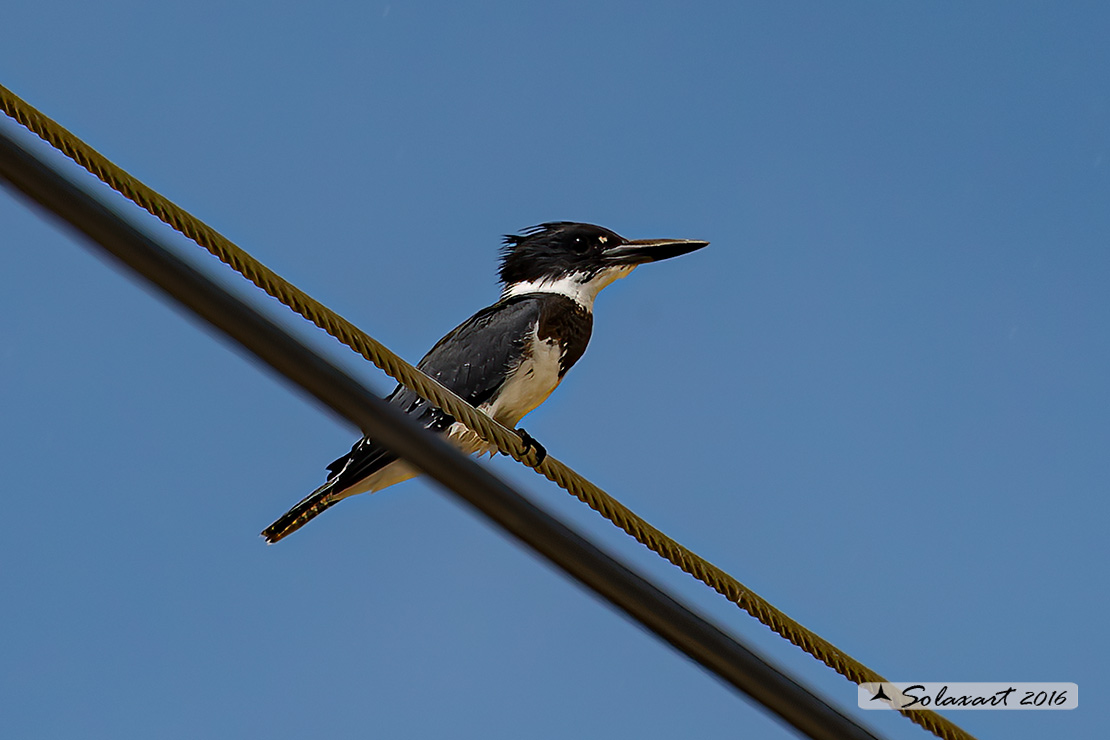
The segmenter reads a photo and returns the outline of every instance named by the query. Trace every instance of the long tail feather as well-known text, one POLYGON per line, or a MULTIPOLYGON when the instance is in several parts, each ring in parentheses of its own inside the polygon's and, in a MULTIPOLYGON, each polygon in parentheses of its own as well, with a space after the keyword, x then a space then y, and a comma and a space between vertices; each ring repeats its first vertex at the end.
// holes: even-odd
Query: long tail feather
POLYGON ((337 479, 334 477, 314 491, 284 514, 261 533, 269 545, 278 541, 299 529, 316 516, 339 501, 331 496, 337 479))

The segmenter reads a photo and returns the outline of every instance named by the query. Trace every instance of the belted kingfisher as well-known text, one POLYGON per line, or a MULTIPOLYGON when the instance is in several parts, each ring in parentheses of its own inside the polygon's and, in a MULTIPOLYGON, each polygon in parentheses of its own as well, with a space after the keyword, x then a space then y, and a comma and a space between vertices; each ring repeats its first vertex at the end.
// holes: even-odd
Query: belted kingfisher
MULTIPOLYGON (((504 237, 499 275, 503 288, 499 301, 475 314, 440 340, 416 367, 507 427, 514 428, 524 416, 545 401, 585 350, 591 334, 593 303, 598 293, 612 282, 629 274, 636 266, 685 254, 707 246, 707 241, 667 239, 628 240, 607 229, 586 223, 550 222, 504 237)), ((269 544, 282 539, 340 500, 363 492, 374 492, 416 476, 418 471, 370 438, 362 438, 346 454, 328 465, 328 480, 261 533, 269 544)), ((494 448, 459 422, 400 385, 385 399, 429 430, 445 435, 467 454, 491 452, 494 448)), ((516 430, 542 456, 545 452, 525 431, 516 430)))

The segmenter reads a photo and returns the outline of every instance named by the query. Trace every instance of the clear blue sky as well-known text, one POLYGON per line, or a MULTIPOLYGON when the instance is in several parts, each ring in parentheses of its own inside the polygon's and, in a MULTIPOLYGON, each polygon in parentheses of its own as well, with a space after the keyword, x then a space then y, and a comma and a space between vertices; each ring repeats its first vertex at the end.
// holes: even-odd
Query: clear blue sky
MULTIPOLYGON (((106 2, 5 7, 0 81, 414 362, 441 334, 494 299, 499 235, 545 220, 595 221, 628 236, 711 239, 710 249, 638 271, 600 296, 593 344, 550 403, 525 421, 548 449, 812 629, 894 680, 1078 681, 1087 697, 1076 712, 951 712, 980 738, 1094 737, 1104 732, 1110 437, 1110 9, 1103 3, 679 3, 309 3, 106 2)), ((0 454, 5 504, 0 543, 0 733, 9 738, 793 737, 789 731, 422 481, 346 502, 278 546, 266 547, 256 533, 315 486, 356 435, 149 295, 5 193, 0 193, 4 325, 0 356, 0 454)), ((502 459, 491 464, 539 501, 845 707, 855 704, 855 687, 646 551, 544 480, 502 459)), ((869 712, 865 719, 893 738, 927 737, 899 716, 869 712)), ((328 350, 382 393, 393 384, 342 348, 328 350)))

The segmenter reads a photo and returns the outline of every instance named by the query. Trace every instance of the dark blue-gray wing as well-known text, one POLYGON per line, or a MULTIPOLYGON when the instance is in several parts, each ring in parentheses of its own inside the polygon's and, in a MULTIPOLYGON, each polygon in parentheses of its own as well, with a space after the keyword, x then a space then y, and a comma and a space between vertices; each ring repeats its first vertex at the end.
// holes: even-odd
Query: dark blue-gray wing
MULTIPOLYGON (((541 303, 536 297, 519 296, 482 310, 439 341, 418 364, 419 368, 474 405, 479 405, 493 397, 503 384, 508 370, 520 362, 525 350, 525 339, 539 320, 541 303)), ((342 492, 397 460, 397 456, 368 437, 354 444, 351 452, 330 463, 328 481, 283 515, 262 533, 269 543, 276 542, 296 530, 341 499, 342 492)), ((454 422, 452 418, 399 385, 386 399, 429 429, 443 432, 454 422)))
MULTIPOLYGON (((480 405, 493 397, 504 382, 507 372, 522 360, 526 341, 539 318, 541 301, 533 296, 518 296, 483 309, 444 337, 426 354, 417 367, 473 405, 480 405)), ((340 491, 382 468, 397 458, 372 440, 365 438, 354 445, 351 452, 328 465, 329 478, 338 475, 335 490, 340 491)), ((425 427, 437 431, 445 431, 455 420, 401 385, 385 399, 425 427)))

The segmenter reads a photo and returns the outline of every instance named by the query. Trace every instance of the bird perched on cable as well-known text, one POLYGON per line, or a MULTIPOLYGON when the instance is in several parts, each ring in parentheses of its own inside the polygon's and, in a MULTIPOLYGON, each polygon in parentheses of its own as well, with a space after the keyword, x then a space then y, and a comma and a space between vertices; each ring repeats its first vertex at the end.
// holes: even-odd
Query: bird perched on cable
MULTIPOLYGON (((706 241, 667 239, 628 240, 607 229, 586 223, 550 222, 505 237, 500 266, 501 299, 477 313, 440 340, 417 365, 419 369, 507 427, 515 428, 521 418, 545 401, 585 350, 591 334, 594 299, 603 288, 628 274, 638 265, 682 255, 707 246, 706 241)), ((377 491, 415 476, 417 471, 371 438, 363 438, 345 455, 329 464, 327 481, 262 532, 269 544, 280 540, 344 498, 361 493, 377 491)), ((442 434, 466 453, 492 452, 494 448, 452 417, 400 385, 386 399, 428 430, 442 434)), ((516 430, 542 457, 546 453, 524 430, 516 430)))

